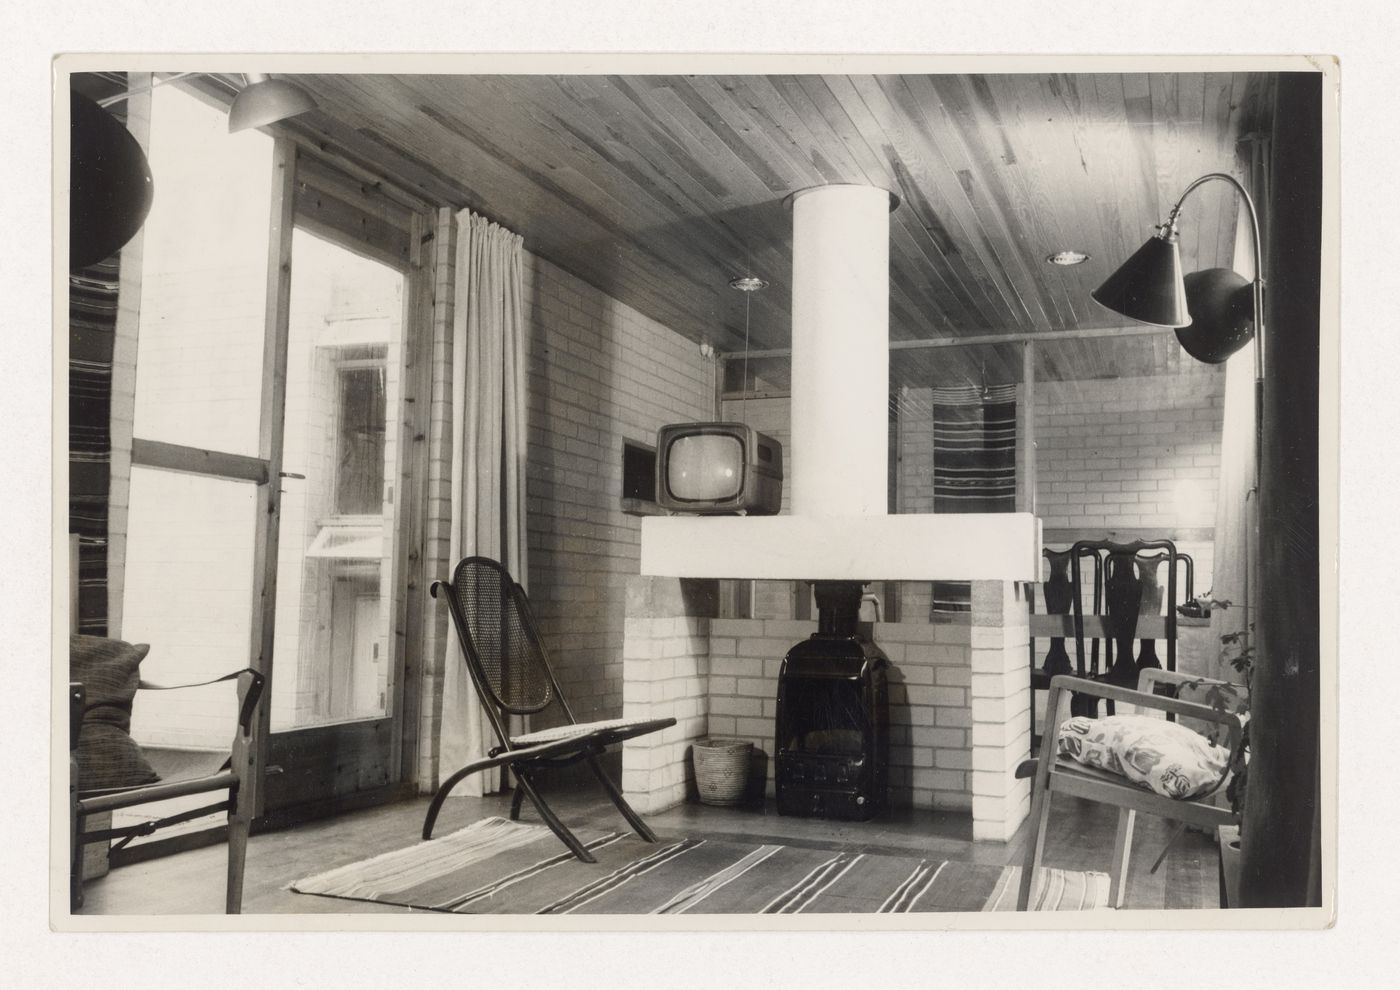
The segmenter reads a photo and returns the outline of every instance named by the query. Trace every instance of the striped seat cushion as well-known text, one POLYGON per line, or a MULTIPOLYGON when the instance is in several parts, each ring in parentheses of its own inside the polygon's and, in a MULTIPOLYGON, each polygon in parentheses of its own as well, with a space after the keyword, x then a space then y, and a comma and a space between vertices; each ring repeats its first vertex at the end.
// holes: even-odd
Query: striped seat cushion
POLYGON ((573 736, 581 736, 600 730, 626 727, 643 723, 650 719, 635 719, 619 718, 614 719, 558 726, 512 737, 511 741, 513 746, 526 746, 546 743, 569 738, 573 736))

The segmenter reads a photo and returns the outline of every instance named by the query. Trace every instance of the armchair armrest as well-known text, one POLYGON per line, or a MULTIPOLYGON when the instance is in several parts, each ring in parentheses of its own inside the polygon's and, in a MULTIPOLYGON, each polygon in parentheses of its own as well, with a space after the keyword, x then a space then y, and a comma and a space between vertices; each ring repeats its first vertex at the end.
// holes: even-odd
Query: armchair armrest
POLYGON ((1136 689, 1131 689, 1070 675, 1059 675, 1051 680, 1051 690, 1069 691, 1165 712, 1197 718, 1241 729, 1243 723, 1238 714, 1222 711, 1209 705, 1181 700, 1136 689))
POLYGON ((206 681, 174 685, 162 685, 143 680, 138 683, 138 690, 178 690, 206 686, 231 680, 238 680, 238 694, 240 701, 238 723, 241 730, 245 733, 250 732, 252 714, 262 694, 265 683, 264 676, 251 668, 246 668, 206 681))
MULTIPOLYGON (((238 710, 238 729, 230 746, 230 755, 218 772, 201 778, 184 779, 162 783, 88 789, 81 792, 84 814, 214 789, 236 782, 250 788, 256 784, 251 762, 256 756, 254 744, 256 711, 264 690, 266 678, 249 667, 206 681, 174 685, 162 685, 141 680, 137 690, 181 690, 237 680, 238 710)), ((72 733, 75 745, 82 712, 82 684, 70 684, 70 706, 76 704, 72 733)))
MULTIPOLYGON (((1191 674, 1157 668, 1145 668, 1140 672, 1138 691, 1155 694, 1156 684, 1165 684, 1177 688, 1178 699, 1181 687, 1200 688, 1208 694, 1214 692, 1216 696, 1229 702, 1230 706, 1227 711, 1239 712, 1247 710, 1248 704, 1247 689, 1245 685, 1197 674, 1191 674)), ((1215 705, 1209 705, 1214 710, 1221 710, 1215 705)))

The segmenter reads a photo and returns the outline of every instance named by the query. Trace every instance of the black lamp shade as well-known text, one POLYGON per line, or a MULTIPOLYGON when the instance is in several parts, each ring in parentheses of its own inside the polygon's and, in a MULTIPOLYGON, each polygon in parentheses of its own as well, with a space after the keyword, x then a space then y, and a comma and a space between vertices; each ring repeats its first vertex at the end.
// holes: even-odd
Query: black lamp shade
POLYGON ((1109 309, 1135 321, 1152 325, 1177 328, 1189 325, 1191 321, 1183 281, 1179 249, 1176 239, 1153 236, 1090 295, 1095 301, 1109 309))
POLYGON ((1196 360, 1214 364, 1223 362, 1247 344, 1254 335, 1252 283, 1237 273, 1227 268, 1214 268, 1188 274, 1183 281, 1191 322, 1189 326, 1177 329, 1176 334, 1183 349, 1196 360))
POLYGON ((70 269, 78 269, 105 259, 122 247, 139 230, 151 207, 153 192, 152 179, 146 157, 137 140, 118 120, 92 100, 74 91, 71 95, 70 171, 69 176, 70 269))

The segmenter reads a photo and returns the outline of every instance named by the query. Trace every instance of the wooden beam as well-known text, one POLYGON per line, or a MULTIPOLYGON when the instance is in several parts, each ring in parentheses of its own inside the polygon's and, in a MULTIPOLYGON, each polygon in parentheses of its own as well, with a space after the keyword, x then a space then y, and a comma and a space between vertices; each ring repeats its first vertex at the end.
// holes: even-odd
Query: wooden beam
POLYGON ((282 465, 290 312, 292 238, 294 222, 296 148, 288 138, 277 138, 274 145, 267 269, 267 283, 262 376, 263 385, 259 425, 259 453, 269 476, 258 488, 254 541, 253 602, 251 617, 251 665, 269 680, 264 703, 259 706, 253 765, 254 816, 262 815, 266 801, 263 779, 270 755, 270 725, 278 552, 280 487, 277 483, 282 465))
POLYGON ((755 400, 779 398, 790 398, 792 393, 788 390, 777 390, 767 389, 752 392, 734 391, 722 392, 719 396, 720 401, 737 401, 745 399, 755 400))
POLYGON ((1321 838, 1317 831, 1320 773, 1322 612, 1319 513, 1319 369, 1324 179, 1322 158, 1323 74, 1283 72, 1278 79, 1276 117, 1289 123, 1274 134, 1272 167, 1277 178, 1264 209, 1270 219, 1264 248, 1270 292, 1264 324, 1268 348, 1260 413, 1259 539, 1257 641, 1251 684, 1251 756, 1242 825, 1241 901, 1246 908, 1302 907, 1322 903, 1322 887, 1336 881, 1320 878, 1321 838))
MULTIPOLYGON (((1069 614, 1031 614, 1030 619, 1030 634, 1032 638, 1059 637, 1074 638, 1074 617, 1069 614)), ((1166 615, 1140 615, 1137 620, 1133 639, 1166 639, 1166 615)), ((1085 614, 1083 618, 1085 639, 1113 639, 1114 631, 1106 621, 1106 616, 1085 614)))
POLYGON ((1017 407, 1017 445, 1018 449, 1016 479, 1016 511, 1034 514, 1036 509, 1035 381, 1035 369, 1034 340, 1025 340, 1022 345, 1022 388, 1017 407))
POLYGON ((1123 543, 1139 540, 1169 539, 1178 544, 1187 543, 1214 542, 1214 527, 1187 528, 1153 527, 1131 527, 1116 529, 1101 527, 1063 527, 1059 528, 1047 528, 1042 532, 1045 545, 1069 545, 1081 540, 1100 540, 1107 539, 1123 543))
MULTIPOLYGON (((1151 335, 1169 332, 1171 328, 1143 325, 1120 327, 1096 328, 1060 331, 994 333, 972 336, 890 341, 889 346, 890 351, 1034 342, 1049 342, 1072 339, 1076 340, 1151 335)), ((749 359, 791 357, 791 348, 771 348, 749 351, 749 359)))
POLYGON ((221 478, 241 480, 263 486, 270 478, 268 462, 261 458, 235 454, 140 438, 131 440, 131 465, 221 478))
POLYGON ((436 243, 423 237, 433 229, 434 214, 420 213, 412 216, 410 269, 407 276, 406 313, 404 328, 405 367, 400 439, 400 469, 397 501, 401 515, 395 567, 401 578, 392 584, 399 599, 395 605, 395 652, 392 658, 392 713, 399 725, 390 762, 390 780, 413 780, 417 777, 422 675, 425 667, 423 612, 429 606, 426 594, 425 543, 428 511, 428 440, 432 392, 432 299, 436 243))

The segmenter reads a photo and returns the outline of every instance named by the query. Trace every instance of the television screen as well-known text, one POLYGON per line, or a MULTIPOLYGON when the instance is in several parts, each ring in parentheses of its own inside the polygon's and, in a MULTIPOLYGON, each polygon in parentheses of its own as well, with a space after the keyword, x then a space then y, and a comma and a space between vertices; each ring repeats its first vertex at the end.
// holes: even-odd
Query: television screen
POLYGON ((744 447, 740 438, 734 435, 697 433, 675 437, 668 450, 666 483, 669 493, 678 499, 689 501, 704 501, 734 499, 742 493, 744 478, 744 447))

